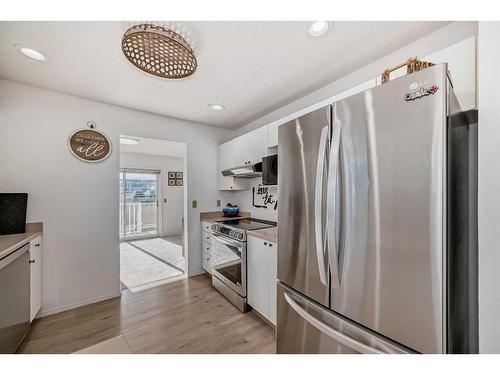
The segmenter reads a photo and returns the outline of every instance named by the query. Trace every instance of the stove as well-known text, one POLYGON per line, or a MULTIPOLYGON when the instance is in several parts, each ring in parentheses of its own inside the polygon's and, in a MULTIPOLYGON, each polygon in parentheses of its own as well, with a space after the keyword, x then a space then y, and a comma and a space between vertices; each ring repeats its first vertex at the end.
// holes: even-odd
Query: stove
POLYGON ((246 230, 253 230, 267 228, 276 226, 275 222, 251 218, 247 218, 243 219, 239 219, 223 221, 212 224, 212 229, 215 233, 219 233, 236 240, 242 242, 246 242, 246 230))
POLYGON ((212 285, 242 312, 247 312, 250 308, 247 302, 247 260, 246 248, 247 230, 254 230, 276 226, 276 222, 247 218, 245 219, 238 219, 214 223, 212 226, 213 234, 212 246, 213 258, 213 264, 212 285))

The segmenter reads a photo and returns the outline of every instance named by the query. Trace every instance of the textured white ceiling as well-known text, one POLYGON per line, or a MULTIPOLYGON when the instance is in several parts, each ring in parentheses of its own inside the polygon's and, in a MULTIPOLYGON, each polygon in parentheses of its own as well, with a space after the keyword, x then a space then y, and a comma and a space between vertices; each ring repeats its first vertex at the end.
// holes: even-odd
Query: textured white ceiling
POLYGON ((185 143, 169 141, 165 140, 139 137, 128 135, 122 135, 122 137, 135 139, 139 141, 139 144, 135 145, 126 145, 120 144, 120 152, 146 154, 160 156, 165 156, 179 158, 184 158, 186 151, 186 145, 185 143))
POLYGON ((133 23, 125 22, 0 22, 0 77, 60 92, 159 114, 227 128, 237 128, 279 107, 337 79, 444 26, 448 22, 335 22, 327 34, 316 40, 307 34, 308 22, 163 22, 184 35, 192 45, 198 60, 198 68, 193 76, 178 80, 168 80, 149 75, 131 65, 122 54, 120 44, 122 35, 133 23), (51 60, 43 63, 26 58, 14 47, 16 43, 36 48, 47 54, 51 60), (214 112, 207 108, 210 103, 224 104, 227 110, 214 112))

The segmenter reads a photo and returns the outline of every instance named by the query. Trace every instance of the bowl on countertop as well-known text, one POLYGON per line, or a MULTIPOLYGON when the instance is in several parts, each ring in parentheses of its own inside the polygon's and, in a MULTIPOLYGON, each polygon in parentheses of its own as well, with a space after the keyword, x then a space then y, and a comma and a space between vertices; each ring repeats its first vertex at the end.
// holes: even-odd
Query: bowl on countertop
POLYGON ((240 211, 239 208, 233 208, 227 207, 229 208, 223 208, 223 216, 228 217, 235 217, 239 216, 240 211))

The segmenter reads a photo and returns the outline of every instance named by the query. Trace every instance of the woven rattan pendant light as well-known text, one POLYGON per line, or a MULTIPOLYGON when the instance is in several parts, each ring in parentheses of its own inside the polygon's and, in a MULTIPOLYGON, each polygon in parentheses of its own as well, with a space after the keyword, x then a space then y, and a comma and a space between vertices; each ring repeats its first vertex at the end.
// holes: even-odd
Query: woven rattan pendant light
POLYGON ((126 31, 122 39, 122 50, 127 59, 135 66, 144 71, 159 77, 175 79, 187 77, 193 74, 197 67, 197 61, 192 49, 188 43, 183 37, 171 30, 163 27, 151 24, 141 24, 133 26, 126 31))

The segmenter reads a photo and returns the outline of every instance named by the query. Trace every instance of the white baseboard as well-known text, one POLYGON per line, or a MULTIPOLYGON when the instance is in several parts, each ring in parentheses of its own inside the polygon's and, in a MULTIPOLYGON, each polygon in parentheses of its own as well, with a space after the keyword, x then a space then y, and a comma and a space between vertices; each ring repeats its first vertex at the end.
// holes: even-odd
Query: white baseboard
POLYGON ((199 269, 188 273, 188 277, 192 277, 204 274, 205 273, 207 272, 201 268, 199 269))
MULTIPOLYGON (((121 296, 121 290, 120 292, 114 293, 94 299, 90 299, 83 301, 67 305, 60 307, 53 308, 45 310, 41 310, 36 316, 35 319, 51 315, 69 310, 80 307, 90 304, 100 302, 108 299, 115 298, 121 296)), ((201 268, 191 273, 189 273, 188 277, 192 277, 200 275, 207 273, 201 268)))
POLYGON ((36 316, 35 319, 51 315, 83 306, 90 304, 95 303, 114 298, 121 296, 121 291, 104 296, 75 303, 63 306, 40 311, 36 316))

